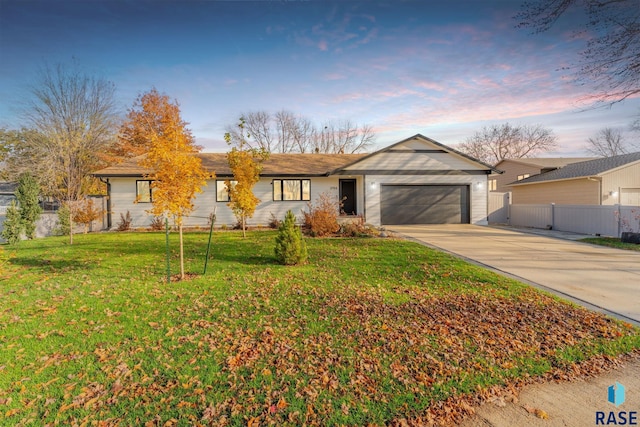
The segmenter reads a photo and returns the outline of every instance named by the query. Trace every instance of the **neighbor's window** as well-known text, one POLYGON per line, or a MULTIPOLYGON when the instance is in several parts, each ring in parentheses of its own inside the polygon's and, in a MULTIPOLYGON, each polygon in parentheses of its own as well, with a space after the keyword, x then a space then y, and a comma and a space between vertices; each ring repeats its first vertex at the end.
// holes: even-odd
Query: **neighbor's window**
POLYGON ((152 180, 136 180, 136 201, 142 203, 152 203, 152 190, 151 186, 152 180))
POLYGON ((521 175, 518 175, 517 181, 518 180, 522 180, 527 178, 530 177, 530 174, 525 174, 521 175))
POLYGON ((496 191, 497 187, 497 180, 493 179, 494 180, 489 180, 489 191, 496 191))
POLYGON ((273 201, 309 201, 311 198, 310 183, 310 179, 291 179, 281 180, 275 179, 273 182, 273 201))
MULTIPOLYGON (((216 180, 216 202, 229 202, 230 200, 229 190, 224 180, 216 180)), ((234 180, 230 180, 231 186, 235 186, 238 182, 234 180)))

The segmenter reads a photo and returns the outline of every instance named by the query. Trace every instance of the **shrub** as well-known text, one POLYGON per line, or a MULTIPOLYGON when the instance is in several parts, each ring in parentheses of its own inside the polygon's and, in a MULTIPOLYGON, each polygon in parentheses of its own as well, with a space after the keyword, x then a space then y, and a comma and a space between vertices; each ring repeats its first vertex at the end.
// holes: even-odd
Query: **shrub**
POLYGON ((163 216, 153 216, 151 220, 150 227, 152 230, 157 231, 161 231, 165 230, 165 220, 163 216))
POLYGON ((84 225, 84 231, 85 235, 89 230, 89 227, 92 222, 100 218, 104 211, 95 207, 93 199, 85 199, 77 202, 76 208, 73 217, 73 222, 84 225))
POLYGON ((275 255, 278 262, 285 265, 294 265, 303 263, 307 257, 307 250, 299 227, 296 226, 294 213, 290 209, 286 215, 284 220, 280 225, 278 234, 276 238, 275 255))
POLYGON ((309 212, 303 211, 305 227, 309 230, 309 235, 316 237, 322 237, 337 232, 340 228, 338 222, 339 206, 328 193, 321 193, 315 203, 316 204, 308 203, 309 212))
POLYGON ((14 245, 20 240, 23 229, 23 222, 18 208, 15 201, 12 201, 10 206, 7 208, 5 222, 2 224, 3 228, 1 234, 2 238, 6 240, 10 245, 14 245))
POLYGON ((57 217, 58 221, 54 233, 58 235, 69 235, 71 231, 70 216, 70 209, 67 203, 63 203, 60 207, 57 212, 57 217))
POLYGON ((269 222, 268 224, 270 228, 274 229, 278 229, 280 226, 281 225, 281 221, 272 213, 270 213, 270 217, 269 222))
POLYGON ((18 186, 16 190, 16 197, 19 203, 19 211, 25 234, 28 239, 35 239, 36 223, 40 216, 42 209, 39 204, 39 199, 40 187, 36 179, 27 172, 21 175, 18 182, 18 186))
POLYGON ((127 210, 126 215, 120 214, 120 220, 117 225, 117 231, 127 231, 131 229, 131 227, 132 219, 129 210, 128 212, 127 210))
POLYGON ((340 230, 340 235, 347 237, 364 237, 373 236, 378 234, 376 230, 371 226, 365 223, 364 218, 360 215, 342 224, 340 230))

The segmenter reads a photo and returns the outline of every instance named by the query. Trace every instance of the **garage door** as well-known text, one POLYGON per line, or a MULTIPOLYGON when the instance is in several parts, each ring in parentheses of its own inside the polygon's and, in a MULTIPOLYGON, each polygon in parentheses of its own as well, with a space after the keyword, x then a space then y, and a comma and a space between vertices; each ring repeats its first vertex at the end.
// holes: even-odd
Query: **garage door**
POLYGON ((468 186, 462 185, 381 185, 381 224, 458 224, 470 222, 469 196, 468 186))

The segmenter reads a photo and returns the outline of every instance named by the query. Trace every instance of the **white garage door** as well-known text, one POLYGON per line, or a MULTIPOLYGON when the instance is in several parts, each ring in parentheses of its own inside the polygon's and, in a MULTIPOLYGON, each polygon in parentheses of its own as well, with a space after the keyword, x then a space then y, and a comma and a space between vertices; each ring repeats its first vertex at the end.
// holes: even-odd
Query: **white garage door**
POLYGON ((640 189, 636 188, 622 188, 620 192, 620 204, 626 206, 640 206, 640 189))
POLYGON ((469 186, 464 185, 381 185, 381 222, 386 225, 411 224, 458 224, 470 222, 469 186))

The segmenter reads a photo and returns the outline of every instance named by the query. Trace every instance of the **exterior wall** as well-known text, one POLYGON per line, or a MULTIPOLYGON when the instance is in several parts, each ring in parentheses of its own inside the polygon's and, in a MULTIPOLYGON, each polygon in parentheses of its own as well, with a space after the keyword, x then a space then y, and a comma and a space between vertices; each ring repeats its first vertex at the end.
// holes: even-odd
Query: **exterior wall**
POLYGON ((506 185, 517 181, 519 175, 528 174, 531 176, 536 175, 540 173, 540 168, 510 161, 505 159, 497 168, 504 172, 501 174, 491 174, 489 180, 496 179, 496 189, 493 191, 500 192, 508 192, 512 189, 506 185))
POLYGON ((552 203, 561 204, 586 205, 600 205, 600 182, 594 181, 584 178, 580 179, 551 182, 543 182, 536 184, 531 184, 511 187, 512 195, 512 204, 548 204, 552 203))
MULTIPOLYGON (((136 187, 136 178, 110 178, 111 188, 111 200, 112 226, 115 228, 120 220, 120 214, 126 215, 128 210, 132 219, 132 228, 149 227, 152 217, 146 211, 151 208, 151 203, 135 203, 136 187)), ((254 193, 261 201, 257 208, 253 218, 248 219, 248 225, 255 226, 266 226, 270 221, 272 213, 277 219, 283 219, 287 210, 291 210, 301 220, 303 210, 308 210, 308 201, 273 201, 272 179, 297 179, 292 177, 272 178, 261 178, 254 188, 254 193)), ((185 219, 185 225, 207 227, 209 215, 215 211, 216 217, 216 226, 234 226, 237 221, 231 209, 227 206, 227 202, 216 202, 215 180, 209 180, 201 193, 197 195, 194 203, 196 208, 189 217, 185 219)), ((342 176, 311 178, 311 203, 315 202, 321 193, 328 193, 335 201, 338 207, 339 180, 342 176)), ((359 214, 364 213, 364 195, 362 190, 362 177, 356 177, 356 184, 358 188, 358 195, 357 209, 359 214)), ((299 177, 305 179, 308 177, 299 177)))
POLYGON ((630 189, 636 189, 637 191, 630 191, 636 193, 640 191, 640 163, 636 163, 623 168, 618 169, 602 176, 602 205, 613 205, 624 202, 626 204, 635 202, 638 197, 627 197, 627 200, 622 200, 621 193, 623 189, 627 189, 628 192, 630 189), (618 194, 610 195, 610 192, 615 192, 618 194))
POLYGON ((401 175, 397 176, 389 175, 366 175, 364 184, 366 189, 366 209, 365 213, 367 222, 375 226, 381 226, 380 193, 380 186, 386 184, 450 184, 457 185, 464 184, 469 185, 470 203, 470 222, 474 224, 487 225, 487 175, 441 175, 437 176, 415 175, 401 175))

